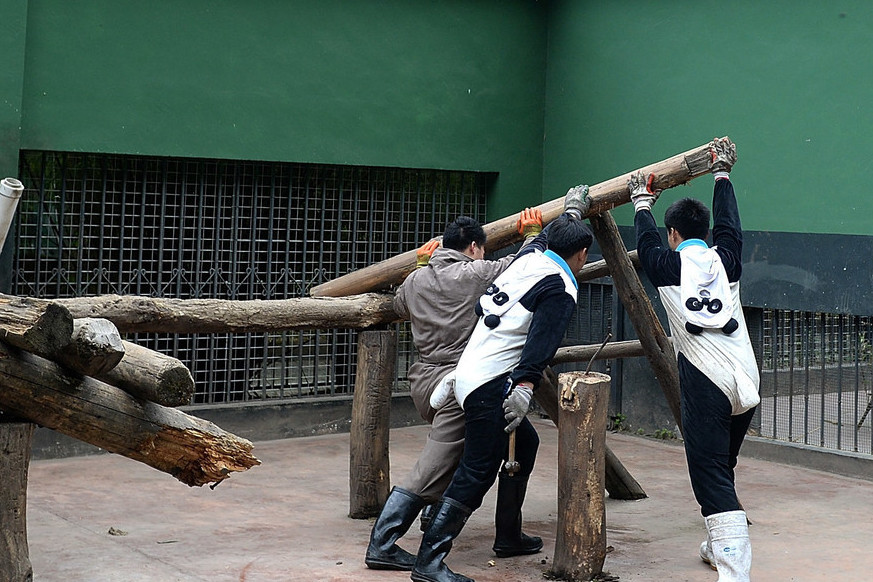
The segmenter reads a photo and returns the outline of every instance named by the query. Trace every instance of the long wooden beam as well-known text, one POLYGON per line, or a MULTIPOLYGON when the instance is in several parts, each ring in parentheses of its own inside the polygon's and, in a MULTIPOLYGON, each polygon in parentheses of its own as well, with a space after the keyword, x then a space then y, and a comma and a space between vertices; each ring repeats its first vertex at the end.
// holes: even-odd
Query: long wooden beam
MULTIPOLYGON (((669 158, 591 186, 589 192, 590 208, 586 216, 590 217, 631 201, 626 179, 633 173, 640 170, 645 174, 654 173, 657 177, 655 187, 663 190, 687 183, 695 178, 708 173, 711 161, 708 143, 669 158)), ((311 288, 310 294, 314 297, 339 297, 381 290, 401 282, 416 266, 416 250, 414 249, 311 288)), ((517 216, 513 215, 484 225, 490 251, 502 249, 522 239, 516 230, 517 216)), ((563 212, 564 196, 537 206, 542 211, 544 224, 552 221, 563 212)))
POLYGON ((177 334, 267 332, 306 329, 364 328, 400 320, 392 306, 392 295, 369 293, 351 297, 333 298, 295 298, 276 300, 255 300, 243 301, 212 299, 182 299, 111 295, 52 300, 65 307, 75 318, 94 317, 104 318, 112 321, 121 333, 173 333, 177 334))

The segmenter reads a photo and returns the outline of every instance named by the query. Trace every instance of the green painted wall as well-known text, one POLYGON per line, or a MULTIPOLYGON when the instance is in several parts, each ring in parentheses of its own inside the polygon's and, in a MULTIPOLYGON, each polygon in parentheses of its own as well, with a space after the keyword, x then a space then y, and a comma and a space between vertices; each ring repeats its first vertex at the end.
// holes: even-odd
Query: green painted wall
POLYGON ((373 1, 321 0, 263 0, 248 2, 205 0, 136 2, 113 0, 31 0, 27 23, 26 75, 21 139, 23 148, 59 150, 473 170, 499 172, 500 177, 489 202, 489 216, 499 217, 540 199, 542 181, 543 102, 545 91, 545 10, 536 1, 392 0, 373 1))
MULTIPOLYGON (((596 183, 703 144, 716 135, 728 135, 738 144, 739 162, 733 171, 745 229, 775 232, 870 234, 873 229, 873 200, 869 186, 873 161, 873 11, 866 1, 815 2, 740 0, 728 3, 702 3, 689 0, 657 2, 630 0, 609 2, 557 0, 550 3, 544 170, 544 196, 551 199, 577 183, 596 183)), ((711 181, 702 177, 689 186, 666 192, 655 214, 681 195, 711 201, 711 181)), ((620 224, 632 224, 632 210, 626 207, 615 213, 620 224)))

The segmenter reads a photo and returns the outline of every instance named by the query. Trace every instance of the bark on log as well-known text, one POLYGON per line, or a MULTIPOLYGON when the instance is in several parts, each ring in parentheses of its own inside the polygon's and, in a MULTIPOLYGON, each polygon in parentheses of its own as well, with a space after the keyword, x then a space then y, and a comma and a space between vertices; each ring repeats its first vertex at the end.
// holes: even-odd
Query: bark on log
POLYGON ((33 580, 32 566, 29 557, 26 522, 26 501, 28 470, 31 456, 31 447, 34 425, 30 423, 5 423, 0 423, 0 477, 2 481, 0 488, 0 580, 11 582, 29 582, 33 580))
POLYGON ((653 309, 652 305, 638 276, 628 257, 627 251, 612 215, 608 211, 599 215, 590 217, 590 223, 605 259, 610 266, 614 287, 636 332, 677 424, 681 430, 680 394, 677 362, 672 345, 653 309))
POLYGON ((569 346, 559 348, 550 364, 557 364, 577 362, 588 362, 596 354, 595 360, 611 359, 644 356, 645 352, 643 349, 639 340, 626 340, 628 341, 612 342, 608 343, 601 349, 600 344, 569 346))
POLYGON ((552 572, 558 579, 573 580, 589 580, 601 573, 606 555, 606 517, 604 496, 605 468, 605 436, 610 377, 599 373, 568 372, 561 375, 561 402, 558 450, 558 497, 559 501, 556 543, 552 572))
POLYGON ((89 376, 97 376, 114 368, 121 361, 125 354, 124 346, 120 335, 117 329, 109 320, 97 318, 78 318, 73 320, 72 343, 57 356, 57 361, 74 371, 89 376))
POLYGON ((0 340, 13 346, 50 358, 55 356, 70 344, 73 331, 73 318, 66 308, 45 300, 0 294, 0 340))
POLYGON ((0 407, 42 425, 111 452, 125 456, 167 473, 189 486, 197 486, 226 479, 232 472, 245 470, 261 462, 251 454, 252 443, 225 431, 209 422, 157 404, 138 400, 120 389, 87 376, 74 375, 56 363, 27 352, 10 349, 0 343, 0 407))
POLYGON ((265 332, 305 329, 361 328, 394 322, 399 319, 392 306, 392 296, 384 294, 363 294, 358 296, 338 298, 297 298, 278 300, 237 301, 212 299, 178 299, 112 295, 54 300, 65 307, 76 317, 100 317, 112 321, 121 333, 175 333, 179 334, 265 332))
POLYGON ((389 444, 391 388, 396 374, 396 333, 392 331, 364 331, 359 334, 358 347, 358 365, 355 383, 350 438, 350 505, 349 518, 362 519, 378 516, 389 494, 390 477, 389 444))
POLYGON ((124 353, 120 362, 110 370, 95 376, 99 380, 120 388, 138 399, 150 401, 169 407, 188 405, 195 391, 195 384, 191 373, 185 365, 177 359, 126 341, 122 341, 124 353))
MULTIPOLYGON (((611 498, 619 500, 634 500, 646 498, 647 495, 641 486, 624 466, 616 455, 605 444, 606 454, 606 470, 605 487, 611 498)), ((536 400, 556 426, 559 427, 560 417, 560 409, 558 391, 557 387, 550 383, 543 382, 534 394, 536 400)), ((591 346, 596 349, 600 346, 591 346)))
MULTIPOLYGON (((384 289, 400 282, 414 269, 416 261, 416 250, 411 250, 312 288, 310 294, 314 297, 340 297, 384 289)), ((662 190, 680 185, 709 172, 711 160, 708 143, 638 170, 645 174, 654 173, 657 178, 654 186, 662 190)), ((627 178, 638 169, 590 187, 589 196, 591 204, 587 217, 598 214, 630 201, 630 194, 627 188, 627 178)), ((517 216, 513 215, 483 226, 487 236, 489 249, 495 251, 522 240, 516 229, 517 216)), ((538 206, 542 212, 544 224, 552 221, 563 212, 564 195, 558 198, 538 206)))

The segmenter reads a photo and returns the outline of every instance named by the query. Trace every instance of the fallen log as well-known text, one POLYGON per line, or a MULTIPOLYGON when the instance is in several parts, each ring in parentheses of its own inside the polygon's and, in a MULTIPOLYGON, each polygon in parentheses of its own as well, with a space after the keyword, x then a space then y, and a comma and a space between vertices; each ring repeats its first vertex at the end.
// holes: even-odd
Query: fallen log
POLYGON ((97 318, 78 318, 73 320, 72 340, 70 346, 57 355, 57 361, 74 371, 89 376, 96 376, 112 369, 121 361, 125 354, 124 346, 120 335, 116 327, 109 320, 97 318))
POLYGON ((139 400, 120 389, 90 377, 72 374, 60 365, 25 351, 16 350, 0 344, 0 408, 39 424, 111 452, 125 456, 167 473, 189 486, 200 486, 225 479, 233 472, 243 471, 261 462, 251 454, 253 443, 224 431, 210 422, 158 404, 139 400))
MULTIPOLYGON (((711 160, 708 143, 696 148, 592 186, 589 190, 590 205, 587 218, 631 201, 626 179, 633 173, 641 171, 646 175, 653 173, 657 176, 653 186, 663 190, 684 184, 699 176, 709 173, 711 160)), ((339 297, 380 290, 399 283, 415 268, 417 251, 413 249, 380 262, 352 272, 312 288, 310 294, 314 297, 339 297)), ((517 216, 513 215, 484 225, 490 251, 498 250, 522 240, 516 229, 517 216)), ((544 223, 549 223, 563 212, 564 195, 538 206, 542 213, 544 223)))
POLYGON ((100 380, 117 387, 137 398, 170 407, 182 406, 190 403, 195 390, 195 384, 190 370, 179 360, 127 341, 122 341, 123 357, 116 366, 94 377, 100 380))
POLYGON ((58 354, 70 344, 73 331, 73 317, 65 307, 44 300, 0 294, 0 340, 10 345, 48 357, 58 354))
POLYGON ((178 299, 111 295, 53 300, 69 310, 74 317, 100 317, 112 321, 121 333, 173 333, 177 334, 267 332, 306 329, 364 328, 400 320, 392 308, 392 295, 370 293, 351 297, 333 298, 293 298, 289 299, 240 301, 212 299, 178 299))

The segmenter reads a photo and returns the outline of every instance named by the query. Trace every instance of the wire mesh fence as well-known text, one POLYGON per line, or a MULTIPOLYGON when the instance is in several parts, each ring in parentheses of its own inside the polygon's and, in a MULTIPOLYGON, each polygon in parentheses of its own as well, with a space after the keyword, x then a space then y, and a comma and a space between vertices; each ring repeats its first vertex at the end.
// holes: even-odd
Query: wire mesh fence
MULTIPOLYGON (((26 187, 13 228, 17 249, 13 267, 12 294, 53 298, 111 294, 240 300, 279 299, 307 296, 311 287, 417 246, 443 231, 447 222, 462 213, 484 222, 486 193, 491 176, 482 173, 427 170, 26 151, 21 154, 20 176, 26 187)), ((207 404, 350 394, 353 388, 358 335, 353 329, 259 334, 136 334, 126 339, 182 360, 193 374, 197 388, 192 404, 207 404)), ((397 391, 405 388, 405 372, 415 355, 405 323, 399 326, 397 391)))
POLYGON ((762 436, 785 441, 844 451, 871 453, 873 438, 871 411, 873 398, 873 318, 840 314, 814 313, 765 309, 760 311, 761 322, 756 343, 760 345, 761 387, 761 403, 758 416, 762 436))

